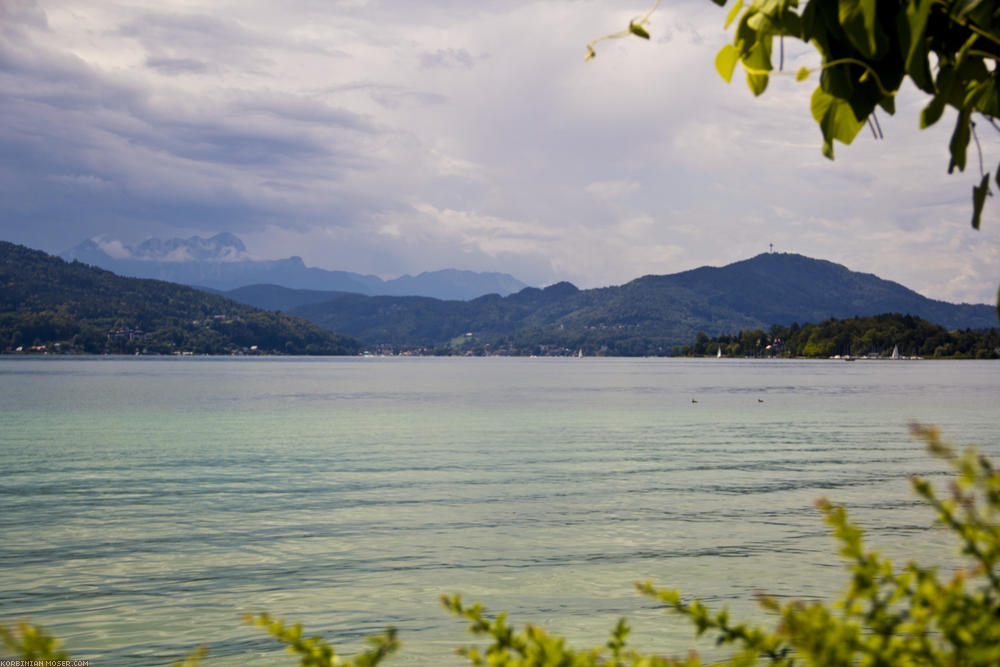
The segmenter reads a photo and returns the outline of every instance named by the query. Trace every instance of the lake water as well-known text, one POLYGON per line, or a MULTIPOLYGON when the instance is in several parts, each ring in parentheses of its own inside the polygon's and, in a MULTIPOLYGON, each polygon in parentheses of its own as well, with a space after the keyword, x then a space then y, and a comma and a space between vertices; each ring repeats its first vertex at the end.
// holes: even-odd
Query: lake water
POLYGON ((0 358, 0 622, 30 619, 64 639, 71 654, 99 665, 166 664, 207 642, 208 665, 297 663, 260 630, 241 624, 240 614, 267 610, 325 636, 347 655, 389 623, 399 628, 404 649, 389 664, 460 665, 453 647, 475 641, 436 601, 441 593, 461 593, 465 599, 566 635, 580 648, 601 644, 619 616, 629 617, 637 649, 682 655, 695 645, 689 626, 633 592, 632 581, 649 579, 765 621, 752 600, 756 590, 804 598, 829 597, 842 588, 844 572, 813 500, 822 496, 847 504, 874 544, 895 557, 949 563, 953 544, 909 491, 908 474, 939 475, 945 469, 906 433, 910 419, 938 424, 949 438, 999 457, 1000 362, 874 362, 624 359, 289 358, 236 359, 0 358))

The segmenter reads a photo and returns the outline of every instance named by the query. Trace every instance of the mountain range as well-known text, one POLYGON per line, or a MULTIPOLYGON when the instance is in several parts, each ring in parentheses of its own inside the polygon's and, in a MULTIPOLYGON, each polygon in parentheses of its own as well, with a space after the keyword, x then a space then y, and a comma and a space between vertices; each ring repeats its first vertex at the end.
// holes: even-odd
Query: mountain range
POLYGON ((704 267, 669 275, 647 275, 620 286, 582 290, 565 281, 542 289, 529 287, 505 297, 494 294, 463 302, 414 297, 367 296, 337 292, 294 290, 268 285, 250 286, 224 293, 236 301, 299 315, 327 329, 355 337, 368 343, 401 348, 453 346, 470 342, 518 352, 558 348, 608 354, 662 354, 694 340, 698 331, 713 336, 772 326, 891 313, 909 314, 952 329, 984 329, 998 326, 997 311, 990 305, 953 304, 927 298, 899 284, 827 261, 788 253, 768 253, 721 267, 704 267))
MULTIPOLYGON (((774 326, 813 323, 891 313, 913 316, 955 330, 996 328, 998 312, 990 305, 953 304, 926 298, 902 285, 823 260, 792 254, 768 253, 720 267, 705 267, 668 275, 648 275, 619 286, 582 290, 565 281, 542 289, 529 287, 508 295, 490 294, 466 301, 413 296, 372 296, 344 291, 294 289, 273 285, 249 285, 218 295, 158 280, 128 278, 79 262, 68 262, 22 246, 0 242, 0 346, 50 349, 59 342, 63 351, 188 351, 212 353, 255 350, 288 353, 343 353, 362 349, 357 340, 371 348, 416 349, 438 353, 476 353, 652 355, 676 353, 679 347, 710 336, 763 333, 774 326)), ((210 258, 217 264, 242 263, 239 239, 214 237, 194 243, 148 243, 128 251, 136 255, 173 256, 184 262, 210 258)))
POLYGON ((252 284, 273 284, 289 288, 349 292, 370 295, 411 295, 456 300, 465 300, 492 293, 507 295, 527 286, 509 274, 447 269, 422 273, 416 276, 406 275, 387 281, 378 276, 308 267, 299 256, 275 260, 258 260, 251 257, 241 239, 231 233, 221 233, 209 238, 195 236, 184 239, 150 239, 134 246, 102 238, 88 239, 59 255, 67 261, 75 260, 111 271, 121 276, 149 278, 218 290, 228 290, 252 284))

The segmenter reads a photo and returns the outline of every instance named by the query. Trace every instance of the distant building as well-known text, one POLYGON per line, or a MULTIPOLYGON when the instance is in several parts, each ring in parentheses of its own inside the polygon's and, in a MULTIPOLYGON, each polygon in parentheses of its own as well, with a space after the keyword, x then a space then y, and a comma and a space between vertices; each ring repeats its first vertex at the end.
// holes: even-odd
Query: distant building
POLYGON ((146 341, 146 333, 140 329, 122 328, 124 329, 111 330, 108 335, 108 340, 127 340, 131 341, 135 340, 142 341, 146 341))

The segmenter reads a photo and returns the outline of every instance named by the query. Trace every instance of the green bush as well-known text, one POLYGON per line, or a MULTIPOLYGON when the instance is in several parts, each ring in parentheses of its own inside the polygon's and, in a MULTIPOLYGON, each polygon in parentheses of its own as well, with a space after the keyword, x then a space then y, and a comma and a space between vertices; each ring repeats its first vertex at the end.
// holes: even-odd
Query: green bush
MULTIPOLYGON (((1000 475, 989 460, 970 448, 960 454, 942 442, 937 428, 913 425, 912 434, 925 442, 931 454, 949 462, 957 473, 947 497, 939 497, 926 479, 912 477, 912 487, 934 510, 940 523, 957 535, 964 564, 947 576, 913 561, 900 568, 863 546, 861 529, 849 521, 846 510, 823 499, 816 502, 840 543, 850 574, 843 597, 834 604, 794 601, 783 604, 770 596, 760 595, 760 605, 778 619, 773 628, 732 622, 726 609, 711 611, 697 599, 686 599, 679 591, 656 588, 651 582, 636 583, 637 590, 691 621, 697 635, 714 634, 718 643, 733 649, 725 665, 744 667, 762 664, 781 666, 991 666, 1000 665, 1000 529, 997 518, 1000 507, 1000 475)), ((626 645, 629 627, 621 618, 603 645, 583 650, 568 647, 564 638, 531 625, 515 631, 503 613, 491 618, 479 603, 467 607, 458 595, 441 597, 446 610, 469 621, 471 634, 489 639, 485 648, 463 647, 458 650, 471 664, 510 667, 620 667, 699 666, 705 664, 695 652, 679 659, 641 653, 626 645)), ((341 661, 330 644, 318 636, 304 638, 301 625, 288 626, 266 614, 245 616, 246 621, 264 628, 301 660, 302 667, 341 665, 373 667, 397 650, 399 643, 394 629, 368 639, 370 649, 351 659, 341 661)), ((22 622, 15 632, 0 626, 0 636, 9 649, 29 660, 66 659, 55 640, 36 627, 22 622)), ((203 647, 188 656, 183 665, 195 665, 204 653, 203 647)))
POLYGON ((343 667, 373 667, 397 650, 399 646, 395 629, 390 627, 383 634, 367 638, 366 642, 372 648, 351 659, 342 660, 337 656, 333 646, 320 636, 303 638, 303 629, 300 623, 287 627, 283 621, 274 619, 268 614, 264 613, 257 615, 248 614, 243 617, 245 621, 264 628, 279 642, 286 645, 288 651, 301 657, 300 663, 301 667, 329 667, 333 665, 339 665, 343 667))

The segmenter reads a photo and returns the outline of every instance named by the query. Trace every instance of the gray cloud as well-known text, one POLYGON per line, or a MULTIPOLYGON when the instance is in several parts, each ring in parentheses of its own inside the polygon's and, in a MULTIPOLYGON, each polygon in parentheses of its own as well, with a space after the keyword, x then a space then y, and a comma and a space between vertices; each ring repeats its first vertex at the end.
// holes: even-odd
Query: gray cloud
POLYGON ((146 58, 146 66, 163 74, 169 76, 175 76, 185 74, 202 74, 210 71, 210 65, 206 62, 190 58, 151 57, 146 58))
POLYGON ((33 0, 7 0, 0 4, 0 31, 9 39, 15 39, 21 37, 25 28, 30 28, 43 31, 50 30, 46 14, 37 1, 33 0))
POLYGON ((406 107, 418 106, 422 107, 439 106, 447 103, 448 98, 440 93, 423 91, 412 89, 405 86, 373 83, 353 83, 335 88, 328 91, 332 94, 358 91, 367 95, 380 106, 386 109, 395 110, 406 107))
POLYGON ((457 49, 449 48, 447 49, 438 49, 433 52, 425 53, 420 56, 420 66, 423 68, 437 68, 460 67, 471 69, 474 65, 476 59, 467 51, 463 49, 457 49))
MULTIPOLYGON (((595 61, 583 63, 583 44, 645 10, 593 2, 522 0, 506 3, 292 0, 281 5, 255 0, 225 12, 210 2, 185 3, 183 11, 149 1, 11 0, 0 3, 0 196, 5 204, 0 237, 57 252, 98 233, 133 243, 148 237, 238 232, 257 257, 300 255, 313 265, 391 276, 447 267, 507 271, 536 284, 568 279, 587 287, 740 259, 775 246, 877 273, 940 298, 985 302, 995 291, 999 219, 990 206, 980 234, 968 230, 970 175, 945 177, 948 119, 925 133, 916 130, 917 95, 900 95, 900 121, 884 119, 885 142, 861 137, 832 163, 820 156, 820 137, 809 111, 810 84, 776 76, 765 96, 754 100, 741 84, 726 85, 714 74, 714 53, 729 37, 719 28, 725 15, 705 0, 682 0, 659 9, 651 21, 654 39, 601 42, 595 61)), ((786 65, 797 67, 809 52, 788 50, 786 65)), ((995 157, 1000 141, 983 134, 984 150, 995 157)))
POLYGON ((264 114, 284 123, 300 123, 325 127, 337 127, 367 133, 375 132, 375 127, 365 116, 343 109, 335 107, 319 99, 298 95, 256 94, 249 94, 236 97, 230 106, 230 112, 238 114, 264 114))
MULTIPOLYGON (((309 184, 301 184, 301 171, 312 171, 326 181, 337 181, 347 170, 370 169, 374 161, 356 145, 355 135, 372 135, 373 125, 360 114, 338 108, 324 100, 259 90, 202 98, 183 88, 170 91, 138 78, 112 74, 58 48, 8 41, 0 42, 0 67, 8 76, 0 82, 0 117, 5 121, 0 131, 5 167, 0 187, 23 221, 6 220, 4 231, 9 238, 37 244, 52 237, 50 226, 67 235, 55 247, 65 246, 75 236, 127 229, 132 237, 143 234, 140 228, 223 226, 246 230, 287 216, 288 195, 309 193, 309 184), (257 182, 276 183, 285 179, 285 187, 258 189, 257 182), (283 192, 284 202, 267 194, 283 192)), ((171 21, 161 18, 144 24, 218 36, 228 30, 223 22, 189 19, 171 21)), ((298 218, 316 217, 317 204, 310 201, 298 218)))
POLYGON ((134 39, 156 60, 204 62, 212 62, 219 66, 225 66, 240 60, 260 61, 261 57, 255 49, 266 41, 265 37, 246 29, 236 21, 228 18, 198 14, 145 13, 127 22, 115 31, 118 35, 134 39))

